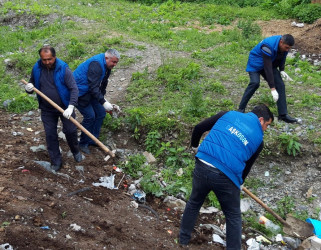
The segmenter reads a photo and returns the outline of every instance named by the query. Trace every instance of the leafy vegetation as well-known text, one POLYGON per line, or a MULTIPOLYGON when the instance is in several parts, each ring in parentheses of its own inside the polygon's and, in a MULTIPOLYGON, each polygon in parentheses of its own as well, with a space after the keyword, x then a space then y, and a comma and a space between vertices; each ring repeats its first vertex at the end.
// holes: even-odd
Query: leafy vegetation
MULTIPOLYGON (((84 60, 109 48, 115 48, 123 53, 134 48, 141 51, 146 50, 145 41, 172 53, 160 53, 161 65, 155 69, 151 67, 133 74, 123 102, 126 117, 117 119, 107 115, 104 121, 102 137, 108 131, 117 131, 128 127, 133 138, 139 142, 156 157, 157 164, 151 165, 145 163, 145 157, 140 154, 130 156, 127 161, 120 164, 126 173, 135 178, 142 177, 141 184, 145 192, 158 196, 182 193, 187 199, 191 191, 192 172, 194 167, 193 156, 188 150, 190 133, 192 127, 203 119, 223 110, 236 109, 240 97, 248 83, 248 76, 244 70, 249 52, 262 38, 261 31, 255 21, 276 18, 297 18, 301 21, 310 22, 318 18, 320 5, 311 5, 307 1, 285 0, 264 1, 260 0, 222 0, 200 1, 148 0, 136 2, 123 0, 115 1, 100 1, 80 2, 75 0, 65 1, 54 1, 50 0, 32 1, 28 0, 23 3, 19 1, 6 1, 0 8, 0 13, 4 15, 11 14, 18 24, 11 26, 4 23, 0 28, 1 39, 0 44, 0 102, 9 101, 8 110, 14 112, 22 112, 37 108, 36 96, 27 95, 18 83, 22 77, 28 79, 33 65, 38 59, 37 50, 46 42, 56 47, 58 57, 66 61, 73 70, 84 60), (28 16, 35 21, 32 27, 25 27, 18 23, 28 16), (128 42, 133 39, 140 42, 128 42)), ((292 94, 288 98, 290 108, 295 111, 303 109, 305 118, 312 124, 321 119, 321 111, 315 108, 320 106, 320 68, 300 59, 300 55, 287 59, 287 72, 294 78, 294 83, 287 83, 287 91, 292 94), (297 75, 296 68, 302 69, 297 75), (307 114, 315 114, 310 118, 307 114)), ((276 143, 282 152, 291 156, 298 156, 301 151, 299 136, 281 133, 281 125, 277 123, 273 125, 276 131, 265 133, 265 143, 264 156, 276 154, 276 143)), ((262 84, 259 95, 254 95, 249 104, 249 108, 258 103, 267 103, 276 115, 277 109, 267 86, 262 84)), ((124 68, 140 62, 144 58, 123 56, 117 67, 124 68)), ((245 184, 254 191, 265 184, 259 179, 248 178, 245 184)), ((320 134, 315 130, 310 130, 309 142, 321 145, 320 134)), ((207 199, 208 204, 218 207, 220 205, 212 192, 207 199)), ((282 207, 284 213, 291 210, 291 200, 283 200, 282 207)))

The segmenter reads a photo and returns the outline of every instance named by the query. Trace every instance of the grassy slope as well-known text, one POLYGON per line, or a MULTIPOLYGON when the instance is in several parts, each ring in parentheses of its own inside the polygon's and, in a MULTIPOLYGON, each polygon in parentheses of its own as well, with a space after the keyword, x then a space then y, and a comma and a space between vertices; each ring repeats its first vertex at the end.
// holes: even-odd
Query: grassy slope
MULTIPOLYGON (((170 1, 160 5, 147 6, 129 1, 44 1, 8 1, 0 6, 0 13, 7 15, 13 12, 18 13, 22 18, 29 17, 37 21, 31 28, 2 26, 0 32, 3 38, 0 42, 0 54, 5 55, 1 60, 8 58, 12 60, 9 73, 2 62, 0 68, 0 101, 16 98, 9 108, 15 112, 36 108, 35 100, 25 95, 17 83, 19 79, 28 77, 32 66, 37 59, 37 50, 43 43, 49 43, 56 47, 59 55, 74 69, 81 62, 90 56, 104 51, 112 46, 123 52, 133 47, 145 49, 127 41, 129 38, 155 44, 165 49, 184 52, 188 55, 187 59, 178 57, 165 61, 152 75, 142 71, 135 73, 131 84, 127 92, 125 107, 132 124, 137 124, 136 136, 145 137, 148 131, 158 131, 162 136, 169 131, 177 131, 178 139, 172 142, 164 142, 160 147, 163 151, 154 153, 168 165, 173 166, 173 171, 163 170, 163 177, 169 182, 173 181, 173 172, 182 166, 188 165, 187 175, 189 175, 192 167, 191 157, 185 155, 180 148, 187 145, 187 135, 195 123, 221 110, 236 109, 244 90, 248 83, 248 77, 244 70, 249 50, 261 39, 256 26, 247 20, 271 19, 277 15, 273 12, 261 10, 257 8, 239 8, 206 4, 181 3, 170 1), (208 32, 210 30, 221 29, 221 24, 234 24, 234 28, 208 32), (80 17, 90 22, 78 23, 80 17), (50 21, 45 23, 47 14, 50 21)), ((303 118, 307 124, 320 128, 319 122, 321 118, 320 105, 320 71, 310 65, 295 58, 287 61, 287 71, 296 81, 287 84, 289 110, 303 118), (294 74, 295 67, 303 69, 301 74, 294 74)), ((272 130, 266 134, 267 146, 264 153, 269 155, 279 144, 278 137, 282 132, 282 125, 276 124, 272 130)), ((276 114, 276 108, 266 84, 262 84, 258 94, 251 99, 249 108, 260 102, 269 103, 276 114)), ((307 134, 308 143, 315 142, 320 146, 321 140, 319 129, 314 129, 307 134)), ((167 192, 177 192, 186 180, 179 178, 168 188, 167 192)), ((120 64, 127 65, 133 63, 133 58, 124 57, 120 64)), ((153 140, 151 147, 161 142, 153 140)))

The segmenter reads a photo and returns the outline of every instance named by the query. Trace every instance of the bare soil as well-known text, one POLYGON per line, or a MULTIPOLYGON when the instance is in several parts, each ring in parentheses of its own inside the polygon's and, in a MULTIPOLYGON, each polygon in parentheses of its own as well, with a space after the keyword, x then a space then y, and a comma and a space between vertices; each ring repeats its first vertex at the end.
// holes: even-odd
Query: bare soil
MULTIPOLYGON (((72 157, 67 157, 68 147, 65 141, 61 140, 60 144, 63 152, 64 165, 60 173, 65 175, 56 175, 45 170, 33 161, 49 161, 47 151, 33 153, 29 147, 45 144, 44 130, 37 111, 31 116, 31 120, 25 121, 26 114, 10 114, 0 109, 0 135, 3 139, 0 142, 0 224, 0 244, 8 243, 16 249, 173 249, 180 248, 177 242, 180 220, 182 212, 166 206, 161 199, 148 196, 145 204, 156 212, 157 216, 149 209, 142 207, 135 208, 131 206, 132 196, 128 194, 127 189, 132 180, 127 176, 121 181, 124 173, 114 171, 113 166, 117 159, 104 162, 105 153, 98 148, 91 148, 92 154, 87 156, 80 164, 75 162, 72 157), (115 185, 119 185, 119 189, 112 190, 102 187, 93 187, 92 182, 99 182, 99 177, 108 176, 115 173, 115 185), (72 195, 70 193, 90 186, 89 190, 72 195), (84 174, 78 171, 75 166, 84 166, 84 174), (71 224, 76 224, 81 227, 77 232, 71 224)), ((130 67, 115 69, 108 87, 108 92, 111 102, 117 102, 123 98, 132 73, 147 68, 152 70, 161 64, 161 58, 168 53, 153 45, 143 44, 147 47, 145 51, 130 50, 125 53, 129 56, 141 56, 144 60, 130 67)), ((296 40, 296 48, 303 54, 319 54, 320 50, 321 28, 320 30, 321 18, 313 24, 299 28, 290 26, 293 20, 278 20, 259 23, 265 36, 279 34, 289 33, 293 34, 296 40)), ((224 249, 218 244, 207 244, 211 241, 212 233, 197 226, 189 249, 224 249)), ((140 147, 125 133, 113 134, 116 144, 131 149, 140 147), (125 146, 124 141, 129 141, 125 146)), ((196 225, 210 223, 220 226, 225 223, 219 219, 219 213, 210 215, 201 215, 196 225)))

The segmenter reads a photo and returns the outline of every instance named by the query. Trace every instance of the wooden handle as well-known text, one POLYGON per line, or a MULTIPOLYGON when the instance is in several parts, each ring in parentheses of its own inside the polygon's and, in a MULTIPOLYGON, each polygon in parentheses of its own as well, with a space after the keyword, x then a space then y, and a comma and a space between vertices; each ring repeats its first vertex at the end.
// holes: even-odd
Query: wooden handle
POLYGON ((284 225, 290 227, 290 225, 283 219, 271 209, 257 197, 252 193, 245 187, 242 187, 242 190, 246 193, 258 203, 265 209, 270 213, 284 225))
MULTIPOLYGON (((69 120, 73 123, 82 131, 89 137, 99 146, 107 153, 112 157, 115 157, 115 154, 111 151, 102 143, 93 135, 85 128, 75 119, 72 117, 71 116, 69 120)), ((34 86, 33 90, 40 96, 53 106, 55 108, 62 113, 64 113, 64 110, 49 98, 36 88, 34 86)), ((21 82, 25 84, 27 84, 29 83, 22 79, 21 82)))

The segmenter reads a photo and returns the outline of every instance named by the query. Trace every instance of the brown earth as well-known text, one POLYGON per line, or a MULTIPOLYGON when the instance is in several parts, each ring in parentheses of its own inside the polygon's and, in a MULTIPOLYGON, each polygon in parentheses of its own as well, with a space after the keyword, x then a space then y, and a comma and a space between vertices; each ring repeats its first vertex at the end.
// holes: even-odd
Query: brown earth
MULTIPOLYGON (((157 216, 149 209, 142 207, 135 208, 131 206, 132 197, 126 192, 131 180, 127 175, 120 183, 123 173, 113 171, 113 160, 104 161, 105 154, 98 148, 92 148, 93 153, 80 163, 76 163, 72 157, 67 157, 68 148, 66 142, 62 140, 60 144, 63 152, 64 166, 60 173, 65 175, 56 175, 45 170, 33 161, 50 161, 46 151, 34 153, 30 150, 31 146, 45 144, 43 128, 37 110, 30 121, 23 121, 22 115, 10 114, 0 109, 0 136, 4 139, 0 141, 1 162, 0 173, 0 237, 0 244, 8 243, 16 249, 169 249, 179 248, 177 241, 181 212, 166 206, 161 199, 147 196, 146 205, 156 211, 157 216), (115 183, 120 188, 112 190, 102 187, 93 187, 92 182, 99 182, 99 177, 110 175, 112 173, 116 174, 115 183), (90 190, 67 196, 72 192, 90 186, 90 190), (82 228, 78 231, 73 230, 71 224, 76 224, 82 228), (77 171, 75 166, 84 166, 84 173, 77 171), (49 230, 41 228, 48 226, 49 230)), ((321 18, 313 24, 299 28, 291 26, 292 20, 278 20, 259 23, 262 28, 264 36, 288 33, 293 34, 296 39, 296 48, 301 53, 320 54, 321 18)), ((144 53, 152 55, 139 65, 124 69, 118 69, 112 77, 116 85, 109 85, 109 93, 113 92, 113 100, 122 99, 124 91, 129 83, 131 73, 150 65, 155 65, 155 54, 161 54, 158 47, 150 46, 144 53)), ((220 245, 210 244, 212 232, 196 227, 192 241, 189 249, 223 249, 220 245)), ((223 222, 219 213, 200 216, 197 225, 211 223, 221 226, 223 222)), ((133 149, 139 146, 125 133, 112 135, 117 145, 122 145, 123 141, 128 140, 127 147, 133 149)), ((156 65, 161 63, 160 59, 156 65)))

